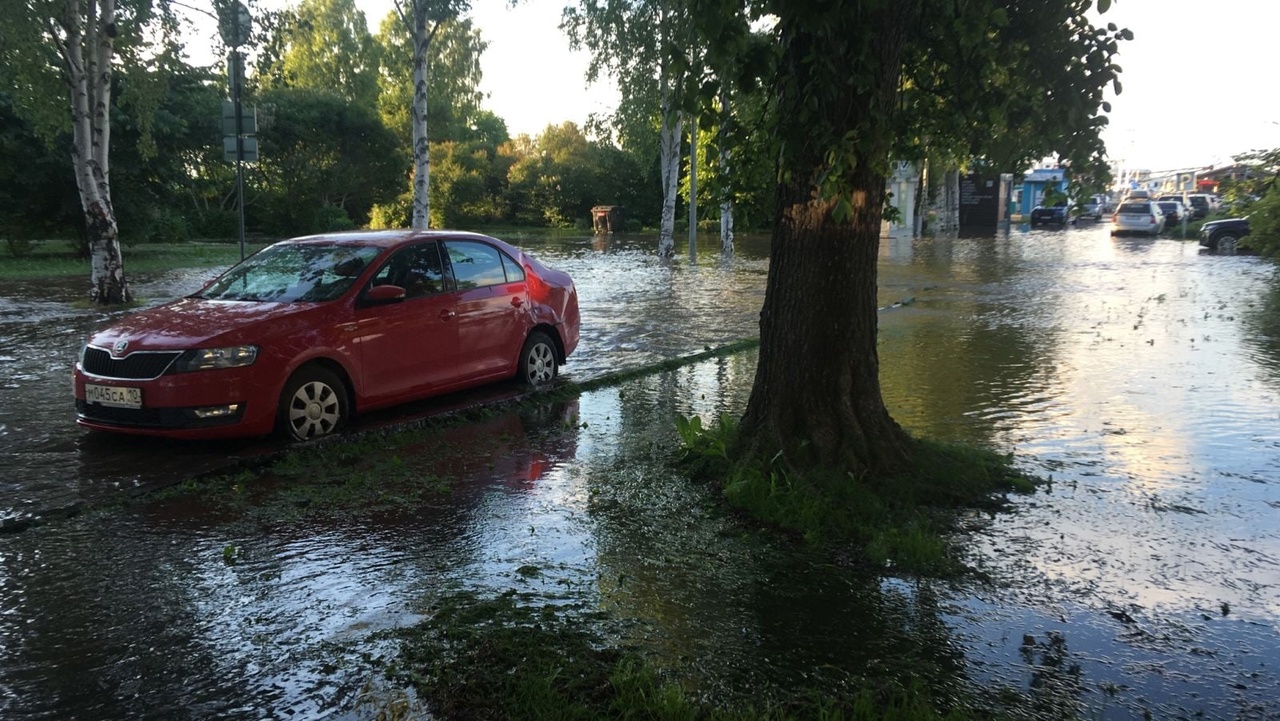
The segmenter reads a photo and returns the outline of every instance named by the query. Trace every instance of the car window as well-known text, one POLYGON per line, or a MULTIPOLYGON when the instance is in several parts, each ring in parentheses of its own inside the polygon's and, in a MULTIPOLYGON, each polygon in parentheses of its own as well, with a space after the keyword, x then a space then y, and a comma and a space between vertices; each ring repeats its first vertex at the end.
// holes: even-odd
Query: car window
POLYGON ((508 282, 507 272, 504 268, 504 254, 495 248, 484 243, 469 241, 451 241, 444 244, 458 289, 463 290, 500 284, 508 282))
POLYGON ((506 276, 507 282, 517 282, 525 279, 525 275, 524 271, 515 260, 500 251, 500 255, 506 276))
POLYGON ((336 299, 349 289, 380 250, 376 247, 345 244, 281 243, 263 250, 235 266, 193 297, 217 300, 266 302, 322 302, 336 299))
POLYGON ((405 288, 405 298, 419 297, 439 292, 444 289, 442 265, 437 243, 433 241, 413 245, 396 251, 378 271, 372 280, 373 285, 395 285, 405 288))
POLYGON ((1148 203, 1140 203, 1130 202, 1128 203, 1123 203, 1119 208, 1117 212, 1123 214, 1150 213, 1150 207, 1148 203))

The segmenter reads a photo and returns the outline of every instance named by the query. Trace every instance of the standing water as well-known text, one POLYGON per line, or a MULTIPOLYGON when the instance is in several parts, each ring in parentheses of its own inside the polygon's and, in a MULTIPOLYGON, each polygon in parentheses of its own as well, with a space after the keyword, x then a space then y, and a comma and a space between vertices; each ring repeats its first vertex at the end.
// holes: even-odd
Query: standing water
MULTIPOLYGON (((711 360, 582 395, 570 401, 430 433, 418 444, 390 450, 370 483, 413 492, 407 501, 352 504, 314 469, 299 479, 285 462, 259 491, 242 498, 188 496, 64 520, 0 537, 0 718, 373 717, 392 693, 374 670, 395 652, 376 632, 415 623, 445 594, 462 590, 607 611, 630 624, 628 634, 705 696, 730 701, 774 695, 801 684, 840 685, 879 675, 919 674, 938 688, 969 683, 1030 699, 1043 718, 1276 718, 1280 711, 1280 403, 1280 283, 1269 261, 1201 255, 1191 242, 1110 238, 1103 226, 1059 232, 1019 232, 989 238, 885 240, 881 251, 881 365, 885 396, 896 418, 915 434, 997 448, 1051 483, 997 517, 974 517, 962 544, 993 583, 965 587, 859 576, 742 530, 669 466, 674 414, 741 413, 751 387, 754 354, 711 360)), ((82 332, 104 318, 69 310, 70 290, 28 283, 0 298, 6 376, 0 424, 6 513, 166 484, 262 444, 172 444, 85 434, 72 428, 67 374, 82 332)), ((651 239, 514 239, 540 258, 573 274, 581 294, 584 340, 565 373, 578 381, 754 335, 767 267, 765 243, 747 237, 730 260, 713 251, 668 262, 654 258, 651 239)), ((142 294, 157 301, 197 287, 202 274, 176 273, 141 280, 142 294)))

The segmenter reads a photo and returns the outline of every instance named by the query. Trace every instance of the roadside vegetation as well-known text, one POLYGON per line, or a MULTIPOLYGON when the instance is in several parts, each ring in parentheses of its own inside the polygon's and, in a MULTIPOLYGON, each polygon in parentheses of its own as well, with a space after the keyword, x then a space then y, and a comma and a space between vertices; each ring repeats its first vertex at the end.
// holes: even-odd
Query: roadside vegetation
MULTIPOLYGON (((124 247, 123 255, 131 271, 147 273, 183 268, 220 267, 228 266, 240 260, 239 244, 227 242, 184 242, 180 243, 156 243, 124 247)), ((0 279, 9 280, 85 276, 90 261, 80 255, 77 248, 69 241, 44 240, 40 241, 25 241, 23 250, 19 254, 0 255, 0 279)), ((261 248, 263 243, 246 244, 246 253, 251 253, 261 248)))
POLYGON ((700 417, 680 418, 676 424, 685 448, 681 461, 694 475, 718 483, 728 503, 759 520, 866 565, 870 571, 912 575, 957 576, 967 572, 960 552, 949 541, 958 513, 965 510, 995 511, 1004 507, 1004 492, 1034 492, 1037 482, 1014 468, 1011 458, 983 450, 913 439, 914 467, 888 476, 857 475, 824 469, 807 471, 790 468, 779 456, 766 460, 742 455, 733 447, 738 436, 737 419, 723 414, 714 425, 704 428, 700 417))
POLYGON ((1237 245, 1270 257, 1280 256, 1280 187, 1280 148, 1234 156, 1236 162, 1252 168, 1242 179, 1225 182, 1220 194, 1231 211, 1222 217, 1249 217, 1250 234, 1239 240, 1237 245))

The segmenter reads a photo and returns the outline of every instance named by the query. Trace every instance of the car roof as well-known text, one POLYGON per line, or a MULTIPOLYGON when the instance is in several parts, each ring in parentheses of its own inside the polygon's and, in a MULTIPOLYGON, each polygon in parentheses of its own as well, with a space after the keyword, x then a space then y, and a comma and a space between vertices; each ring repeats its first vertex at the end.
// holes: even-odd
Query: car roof
POLYGON ((391 230, 362 230, 325 233, 292 238, 280 241, 280 243, 325 245, 344 244, 390 248, 425 239, 460 239, 488 241, 502 246, 512 253, 519 252, 514 247, 498 239, 475 232, 438 229, 393 229, 391 230))

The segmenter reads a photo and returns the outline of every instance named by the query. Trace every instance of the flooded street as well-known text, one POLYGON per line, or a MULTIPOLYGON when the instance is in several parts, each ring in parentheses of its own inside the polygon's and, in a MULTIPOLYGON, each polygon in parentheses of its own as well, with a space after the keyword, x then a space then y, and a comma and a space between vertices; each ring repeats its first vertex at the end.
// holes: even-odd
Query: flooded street
MULTIPOLYGON (((970 686, 1021 697, 1039 718, 1277 719, 1280 707, 1280 276, 1269 260, 1202 255, 1194 242, 1109 237, 1105 225, 1060 231, 1021 231, 998 237, 884 240, 880 260, 882 382, 893 416, 917 435, 993 447, 1051 482, 1004 514, 969 518, 962 546, 991 582, 955 584, 863 576, 744 528, 719 510, 708 489, 671 470, 675 414, 741 413, 752 385, 754 352, 712 359, 468 424, 422 429, 408 445, 369 441, 369 455, 386 454, 369 478, 352 482, 339 455, 321 472, 287 457, 259 483, 75 515, 0 536, 0 718, 373 718, 406 693, 381 674, 397 652, 389 631, 416 623, 449 593, 500 594, 585 615, 604 612, 609 635, 635 644, 699 696, 728 703, 914 676, 942 691, 970 686)), ((0 519, 17 520, 162 487, 235 459, 276 452, 272 442, 182 444, 88 434, 75 428, 68 373, 84 334, 107 316, 71 308, 83 281, 12 283, 0 298, 0 519)), ((754 336, 768 265, 764 240, 744 237, 734 258, 721 258, 711 237, 696 258, 655 259, 650 238, 506 238, 573 276, 581 294, 583 337, 565 378, 582 381, 754 336)), ((363 419, 367 429, 512 394, 498 387, 363 419)), ((210 272, 184 271, 133 280, 136 293, 156 303, 195 290, 210 272)))

